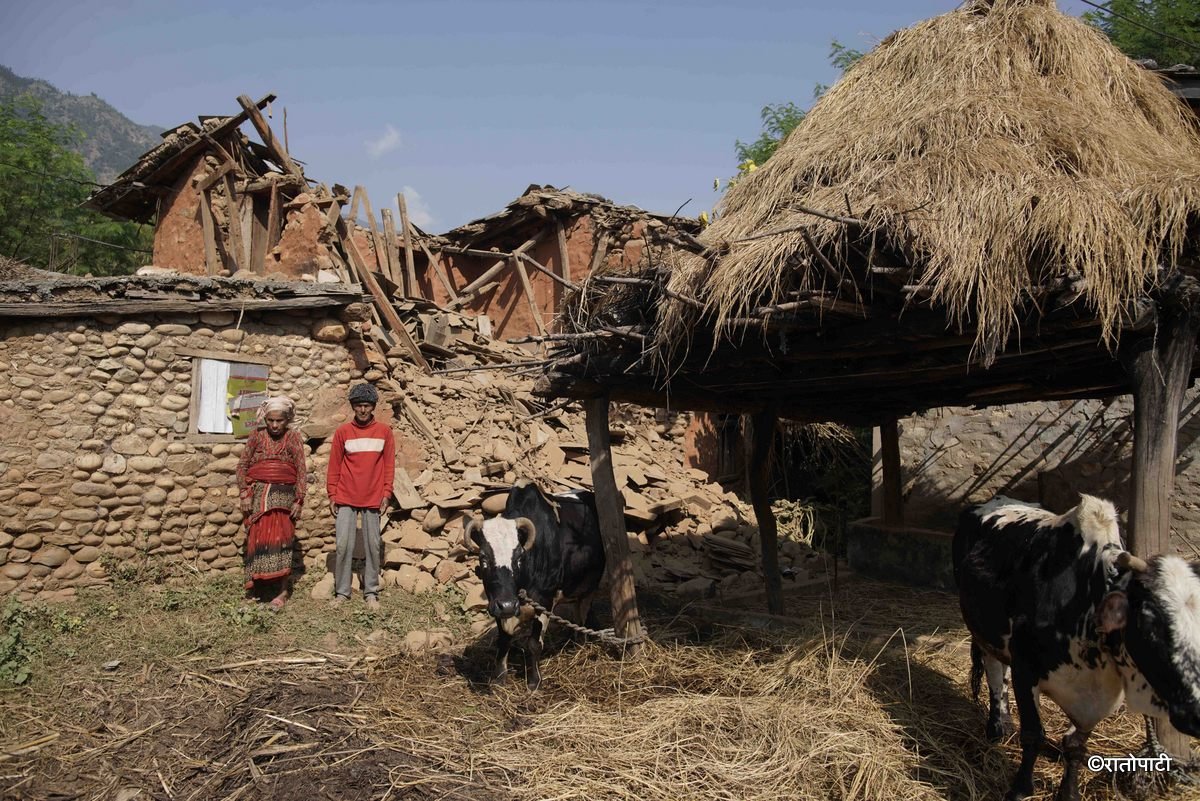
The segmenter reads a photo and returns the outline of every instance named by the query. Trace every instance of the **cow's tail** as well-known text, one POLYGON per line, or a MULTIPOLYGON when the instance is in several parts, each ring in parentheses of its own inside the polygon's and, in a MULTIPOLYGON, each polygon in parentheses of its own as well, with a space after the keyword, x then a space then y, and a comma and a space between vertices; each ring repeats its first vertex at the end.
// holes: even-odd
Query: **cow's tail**
POLYGON ((972 638, 970 649, 971 659, 970 685, 973 701, 977 702, 981 688, 985 671, 983 661, 983 651, 976 641, 972 638))

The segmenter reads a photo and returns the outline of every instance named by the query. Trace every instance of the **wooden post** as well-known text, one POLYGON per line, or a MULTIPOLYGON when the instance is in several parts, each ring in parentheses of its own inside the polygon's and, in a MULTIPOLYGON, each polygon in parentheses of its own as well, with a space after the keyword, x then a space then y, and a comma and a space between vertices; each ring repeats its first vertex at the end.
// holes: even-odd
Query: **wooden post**
POLYGON ((387 274, 389 279, 398 286, 402 286, 406 297, 415 297, 413 288, 403 281, 403 273, 400 268, 397 250, 399 245, 393 217, 390 209, 385 207, 381 209, 384 234, 384 241, 386 252, 387 274))
MULTIPOLYGON (((555 222, 559 268, 559 275, 567 285, 571 284, 570 266, 565 229, 561 220, 555 217, 555 222)), ((555 287, 552 310, 555 315, 562 310, 563 288, 555 287)))
POLYGON ((214 221, 210 205, 210 199, 209 190, 201 190, 200 206, 205 252, 206 274, 215 275, 220 271, 220 264, 216 245, 214 221))
POLYGON ((1122 345, 1118 354, 1133 384, 1134 408, 1134 439, 1127 547, 1135 555, 1144 559, 1156 554, 1170 553, 1171 503, 1175 477, 1179 416, 1184 396, 1189 383, 1200 320, 1191 309, 1175 305, 1158 309, 1158 324, 1154 335, 1142 337, 1122 345))
POLYGON ((882 423, 880 428, 882 455, 883 510, 882 521, 883 525, 896 526, 903 525, 901 466, 899 446, 899 432, 898 421, 893 418, 882 423))
POLYGON ((254 102, 247 95, 240 95, 237 100, 247 115, 266 146, 280 162, 280 166, 289 174, 302 177, 303 173, 291 159, 285 147, 277 140, 254 102))
POLYGON ((779 569, 777 524, 770 503, 768 486, 777 419, 775 410, 766 410, 746 417, 751 429, 746 440, 748 446, 747 461, 747 481, 758 525, 768 608, 769 613, 780 615, 784 612, 782 593, 782 577, 779 569))
POLYGON ((387 274, 386 257, 383 253, 385 247, 378 231, 369 198, 364 187, 358 186, 354 189, 360 198, 367 217, 368 227, 371 234, 376 264, 379 272, 387 274))
POLYGON ((402 233, 405 251, 405 271, 406 281, 412 297, 421 297, 417 284, 410 222, 405 199, 403 193, 397 193, 397 199, 402 228, 402 233))
POLYGON ((278 183, 273 181, 270 190, 267 229, 267 251, 269 252, 277 246, 280 240, 282 231, 280 215, 280 196, 278 183))
POLYGON ((229 239, 229 248, 227 253, 230 257, 233 264, 227 266, 231 275, 247 263, 243 251, 243 241, 241 229, 241 213, 240 204, 235 193, 235 185, 232 177, 227 172, 223 177, 227 198, 227 216, 229 239))
MULTIPOLYGON (((632 638, 642 636, 643 632, 637 606, 634 576, 624 519, 624 503, 616 485, 613 467, 609 426, 609 401, 607 394, 586 400, 586 421, 591 471, 601 532, 604 542, 614 627, 617 637, 632 638)), ((635 657, 640 650, 640 646, 635 644, 628 647, 627 653, 635 657)))
POLYGON ((514 269, 518 276, 529 306, 533 321, 540 335, 544 335, 546 331, 540 310, 537 305, 532 286, 526 269, 519 255, 514 255, 512 262, 514 269))
POLYGON ((451 300, 457 300, 459 295, 443 266, 437 256, 425 245, 424 241, 420 241, 419 245, 425 255, 435 274, 446 290, 451 300))
MULTIPOLYGON (((384 291, 376 281, 351 235, 348 224, 338 214, 338 233, 353 267, 374 298, 379 311, 408 353, 413 362, 427 374, 432 373, 432 369, 409 334, 384 291)), ((339 206, 335 200, 333 207, 339 206)))

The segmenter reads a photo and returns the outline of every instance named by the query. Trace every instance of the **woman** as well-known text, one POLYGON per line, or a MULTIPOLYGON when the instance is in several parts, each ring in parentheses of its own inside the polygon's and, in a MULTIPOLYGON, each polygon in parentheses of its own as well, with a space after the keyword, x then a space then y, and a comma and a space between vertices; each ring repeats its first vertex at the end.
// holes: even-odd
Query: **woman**
POLYGON ((305 498, 306 470, 303 444, 298 432, 288 427, 294 416, 294 403, 287 397, 280 396, 265 400, 257 414, 257 427, 249 436, 239 461, 237 472, 242 511, 247 528, 245 589, 248 598, 274 593, 269 605, 278 611, 288 598, 295 527, 305 498))

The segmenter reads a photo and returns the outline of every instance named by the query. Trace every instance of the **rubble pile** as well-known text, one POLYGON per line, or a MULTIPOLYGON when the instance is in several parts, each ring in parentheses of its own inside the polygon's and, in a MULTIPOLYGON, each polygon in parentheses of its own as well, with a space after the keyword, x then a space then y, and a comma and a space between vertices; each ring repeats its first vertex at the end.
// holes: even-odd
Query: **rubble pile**
MULTIPOLYGON (((406 308, 414 341, 439 343, 445 372, 426 375, 405 361, 367 352, 381 397, 380 409, 392 417, 399 455, 395 486, 396 503, 384 527, 383 585, 421 594, 451 583, 464 593, 463 610, 478 611, 486 607, 481 583, 474 574, 474 564, 461 542, 463 523, 471 515, 496 514, 503 510, 508 487, 519 478, 535 479, 549 494, 592 486, 584 414, 570 406, 549 405, 532 394, 533 378, 510 367, 531 362, 531 350, 491 340, 479 333, 481 320, 429 308, 406 308)), ((626 506, 625 519, 638 585, 691 597, 744 594, 762 589, 757 529, 749 506, 699 470, 685 466, 682 442, 690 416, 634 406, 614 406, 611 432, 614 472, 626 506)), ((803 543, 785 539, 781 544, 781 567, 790 578, 802 580, 823 569, 823 561, 803 543)), ((324 540, 311 539, 307 559, 313 567, 325 567, 331 531, 324 540)), ((331 597, 333 576, 327 575, 312 590, 314 597, 331 597)), ((321 444, 313 454, 317 465, 327 461, 329 445, 321 444)), ((337 422, 332 419, 307 423, 326 431, 337 422)))

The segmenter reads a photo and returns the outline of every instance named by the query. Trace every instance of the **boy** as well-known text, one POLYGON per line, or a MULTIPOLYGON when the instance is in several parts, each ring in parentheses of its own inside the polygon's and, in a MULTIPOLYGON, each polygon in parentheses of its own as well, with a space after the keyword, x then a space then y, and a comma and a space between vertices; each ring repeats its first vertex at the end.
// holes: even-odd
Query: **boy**
POLYGON ((357 516, 361 513, 365 555, 363 592, 367 608, 373 611, 379 608, 380 553, 381 549, 380 520, 392 491, 394 472, 394 438, 390 427, 374 419, 373 413, 378 400, 378 392, 371 384, 360 383, 350 389, 349 399, 354 415, 352 420, 340 425, 334 433, 327 475, 327 487, 331 512, 336 520, 335 603, 343 603, 350 597, 357 516))

